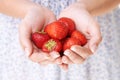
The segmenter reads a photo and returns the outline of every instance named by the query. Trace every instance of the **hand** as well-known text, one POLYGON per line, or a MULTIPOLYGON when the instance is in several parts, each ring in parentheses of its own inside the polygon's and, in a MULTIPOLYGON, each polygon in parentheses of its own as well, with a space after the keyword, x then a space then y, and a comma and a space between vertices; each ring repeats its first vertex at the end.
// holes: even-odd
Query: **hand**
POLYGON ((76 4, 73 4, 68 7, 62 11, 59 17, 59 18, 62 17, 66 17, 71 18, 74 22, 75 20, 76 28, 76 29, 83 33, 86 37, 88 40, 87 44, 86 45, 82 47, 78 45, 75 45, 65 51, 64 52, 64 56, 62 58, 62 62, 66 64, 71 64, 75 63, 76 64, 80 64, 88 57, 93 53, 95 52, 98 46, 101 41, 101 37, 100 28, 98 24, 93 18, 85 7, 85 5, 81 3, 82 4, 78 3, 74 3, 76 4))
POLYGON ((29 11, 28 12, 22 21, 19 27, 19 34, 21 45, 23 49, 26 53, 27 57, 28 55, 30 59, 35 62, 45 65, 49 63, 56 63, 60 64, 61 63, 61 59, 59 53, 57 52, 46 53, 41 51, 41 50, 35 47, 31 40, 31 34, 36 31, 41 31, 39 30, 43 29, 44 26, 51 22, 56 20, 56 19, 53 13, 48 9, 44 7, 39 6, 39 8, 34 8, 29 11))

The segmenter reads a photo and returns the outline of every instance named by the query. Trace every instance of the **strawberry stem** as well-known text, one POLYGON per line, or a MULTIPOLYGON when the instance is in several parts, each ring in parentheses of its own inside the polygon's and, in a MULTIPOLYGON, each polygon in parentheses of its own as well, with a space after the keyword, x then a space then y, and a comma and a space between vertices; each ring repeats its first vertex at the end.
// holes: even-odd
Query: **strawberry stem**
POLYGON ((56 44, 56 42, 52 39, 50 40, 45 44, 46 48, 50 51, 52 51, 56 44))

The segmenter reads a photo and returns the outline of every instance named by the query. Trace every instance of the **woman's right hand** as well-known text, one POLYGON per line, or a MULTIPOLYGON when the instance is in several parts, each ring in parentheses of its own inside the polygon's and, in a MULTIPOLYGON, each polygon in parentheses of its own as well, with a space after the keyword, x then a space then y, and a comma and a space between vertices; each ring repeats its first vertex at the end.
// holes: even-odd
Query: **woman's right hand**
POLYGON ((50 63, 54 63, 61 64, 62 61, 61 60, 60 54, 57 52, 46 53, 41 51, 41 50, 35 47, 31 40, 31 34, 35 32, 35 31, 39 31, 46 25, 51 22, 55 21, 56 19, 54 14, 53 13, 53 12, 46 8, 41 6, 33 8, 32 9, 28 11, 28 12, 22 21, 19 27, 19 37, 21 45, 23 49, 26 53, 27 56, 34 62, 35 62, 45 65, 50 63))

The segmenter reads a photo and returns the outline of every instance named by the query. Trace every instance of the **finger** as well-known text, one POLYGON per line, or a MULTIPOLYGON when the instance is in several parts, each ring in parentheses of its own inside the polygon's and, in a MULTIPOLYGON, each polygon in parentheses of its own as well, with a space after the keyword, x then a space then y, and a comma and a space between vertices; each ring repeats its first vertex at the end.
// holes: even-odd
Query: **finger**
POLYGON ((53 62, 57 64, 62 64, 62 58, 60 57, 58 58, 53 62))
POLYGON ((93 26, 89 28, 89 31, 91 38, 89 42, 89 46, 92 52, 94 53, 97 49, 97 48, 100 43, 102 39, 101 32, 100 33, 100 28, 97 22, 93 21, 89 24, 92 24, 89 26, 93 26))
POLYGON ((61 64, 62 62, 60 57, 56 59, 53 59, 51 58, 44 60, 37 62, 42 65, 53 64, 57 63, 55 64, 61 64))
POLYGON ((52 59, 50 59, 54 61, 53 62, 57 64, 61 64, 62 63, 61 58, 59 53, 55 51, 53 51, 49 53, 52 59))
POLYGON ((50 58, 46 60, 42 61, 41 61, 38 63, 45 64, 62 64, 62 62, 61 57, 54 59, 50 58))
POLYGON ((51 57, 54 59, 58 58, 59 56, 60 58, 60 54, 58 52, 54 51, 50 52, 51 57))
POLYGON ((62 62, 66 64, 73 64, 73 63, 68 57, 64 55, 62 58, 62 62))
POLYGON ((89 57, 92 53, 91 50, 87 49, 89 48, 82 47, 78 45, 75 45, 71 47, 71 50, 78 54, 79 55, 83 58, 85 59, 89 57))
POLYGON ((84 62, 84 59, 80 56, 74 52, 70 50, 66 50, 64 53, 64 55, 66 55, 72 62, 76 64, 80 64, 84 62))
POLYGON ((63 64, 65 63, 59 65, 61 69, 65 70, 66 72, 68 69, 68 64, 63 64))
POLYGON ((41 65, 45 65, 45 66, 49 64, 53 64, 54 62, 53 61, 45 60, 38 63, 41 65))
POLYGON ((42 61, 51 59, 51 56, 47 53, 40 51, 36 51, 34 50, 33 54, 32 54, 28 57, 34 62, 41 62, 42 61))
POLYGON ((41 61, 38 63, 42 65, 53 64, 62 64, 62 62, 61 57, 54 59, 50 58, 46 60, 41 61))
POLYGON ((19 37, 21 45, 23 49, 26 53, 27 57, 28 56, 32 53, 33 49, 33 46, 31 40, 31 29, 29 28, 25 28, 28 26, 23 23, 21 23, 19 27, 19 37))

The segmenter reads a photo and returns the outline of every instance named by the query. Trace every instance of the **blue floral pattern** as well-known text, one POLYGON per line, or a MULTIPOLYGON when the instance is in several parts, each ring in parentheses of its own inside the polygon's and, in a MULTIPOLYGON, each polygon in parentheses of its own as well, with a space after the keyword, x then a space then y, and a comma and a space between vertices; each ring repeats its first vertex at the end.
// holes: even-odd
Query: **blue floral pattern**
MULTIPOLYGON (((18 26, 21 20, 17 19, 1 14, 0 15, 0 80, 120 80, 120 44, 119 46, 120 38, 120 8, 116 8, 118 9, 114 9, 113 11, 102 16, 97 17, 96 19, 99 23, 100 25, 103 38, 103 40, 99 47, 99 48, 96 53, 88 58, 84 63, 80 65, 76 65, 74 64, 69 66, 69 68, 68 72, 66 72, 62 70, 56 65, 49 65, 45 67, 43 67, 36 63, 31 62, 25 55, 20 46, 19 40, 18 37, 18 26)), ((58 16, 61 10, 62 10, 66 7, 76 1, 74 0, 32 0, 35 2, 49 8, 58 16)))

